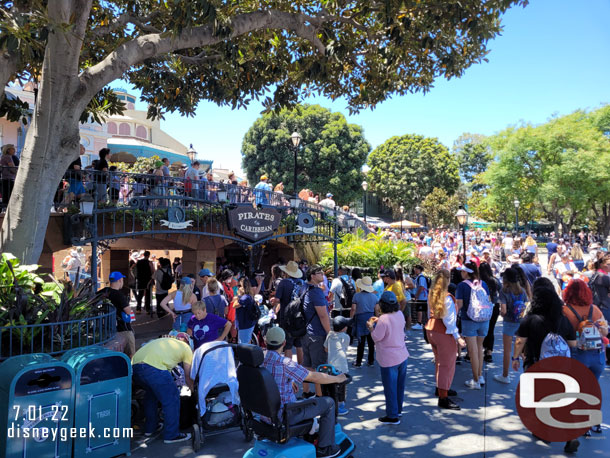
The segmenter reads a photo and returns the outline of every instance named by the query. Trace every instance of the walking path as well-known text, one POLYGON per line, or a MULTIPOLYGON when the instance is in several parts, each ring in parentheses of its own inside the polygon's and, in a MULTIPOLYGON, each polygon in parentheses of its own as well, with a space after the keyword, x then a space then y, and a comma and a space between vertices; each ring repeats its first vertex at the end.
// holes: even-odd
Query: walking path
MULTIPOLYGON (((468 390, 463 384, 471 375, 469 363, 465 361, 457 366, 453 387, 458 393, 456 400, 462 407, 461 411, 439 410, 434 393, 435 388, 433 354, 430 346, 424 342, 422 331, 410 331, 407 336, 407 346, 411 354, 407 371, 406 398, 401 425, 381 425, 376 419, 384 414, 384 397, 378 367, 364 367, 352 371, 353 381, 348 387, 347 404, 350 413, 340 417, 341 424, 356 444, 355 457, 385 456, 458 457, 564 457, 563 443, 548 444, 535 440, 521 422, 516 413, 514 398, 518 378, 509 385, 503 385, 493 380, 493 375, 501 371, 501 321, 495 329, 496 339, 494 361, 484 365, 484 373, 487 383, 481 391, 468 390)), ((211 437, 207 439, 199 453, 195 455, 189 443, 165 445, 159 437, 144 442, 137 433, 132 445, 134 458, 172 457, 181 458, 202 457, 240 458, 252 444, 245 443, 241 432, 211 437)), ((603 434, 581 439, 577 456, 607 456, 610 445, 610 406, 603 404, 603 434)), ((601 377, 602 393, 610 393, 610 366, 601 377)), ((143 326, 138 332, 138 340, 145 334, 154 338, 163 327, 158 324, 146 333, 143 326)), ((350 347, 350 362, 355 358, 355 347, 350 347)))

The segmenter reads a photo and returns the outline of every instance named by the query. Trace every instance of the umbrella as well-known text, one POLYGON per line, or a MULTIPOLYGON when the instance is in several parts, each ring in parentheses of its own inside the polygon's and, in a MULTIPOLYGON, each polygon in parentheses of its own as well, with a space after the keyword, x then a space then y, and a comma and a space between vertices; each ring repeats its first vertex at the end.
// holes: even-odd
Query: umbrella
POLYGON ((401 228, 405 229, 414 228, 418 228, 423 227, 419 224, 408 220, 403 220, 402 222, 400 221, 394 222, 390 224, 391 229, 392 228, 401 228))

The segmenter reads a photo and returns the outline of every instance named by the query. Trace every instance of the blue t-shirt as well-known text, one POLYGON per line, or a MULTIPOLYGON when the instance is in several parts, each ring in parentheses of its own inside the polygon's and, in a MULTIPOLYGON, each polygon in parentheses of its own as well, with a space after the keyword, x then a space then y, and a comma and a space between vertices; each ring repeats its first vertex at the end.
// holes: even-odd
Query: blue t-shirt
POLYGON ((546 246, 549 258, 552 254, 553 254, 557 252, 557 248, 558 246, 557 244, 553 242, 550 242, 546 244, 546 246))
POLYGON ((321 322, 316 310, 317 307, 324 307, 328 314, 328 304, 323 292, 319 287, 312 287, 305 296, 303 304, 307 326, 307 334, 314 336, 326 336, 326 332, 322 326, 321 322))
POLYGON ((427 281, 423 274, 421 274, 416 278, 415 285, 415 293, 416 293, 420 286, 424 288, 424 290, 418 294, 417 295, 416 300, 427 300, 428 298, 428 288, 427 281))
POLYGON ((192 330, 193 341, 195 350, 204 343, 216 340, 219 336, 221 331, 227 322, 227 320, 216 315, 208 313, 203 320, 198 320, 193 314, 186 327, 192 330))
POLYGON ((207 313, 216 315, 220 317, 224 317, 225 309, 228 305, 226 298, 221 295, 218 294, 210 296, 204 298, 207 313))
MULTIPOLYGON (((471 291, 471 287, 465 282, 467 281, 463 281, 458 284, 455 295, 456 299, 460 299, 464 302, 460 310, 460 316, 462 320, 469 320, 471 321, 467 314, 467 312, 470 302, 471 291)), ((485 291, 490 295, 490 291, 486 283, 481 280, 481 284, 485 291)))
POLYGON ((254 309, 256 305, 253 299, 250 295, 244 294, 239 299, 240 307, 236 309, 236 317, 237 325, 238 329, 243 330, 248 329, 252 327, 256 324, 252 317, 254 314, 254 309))
POLYGON ((540 268, 536 265, 532 263, 524 263, 517 266, 524 272, 527 279, 531 286, 534 282, 538 278, 542 276, 540 268))
POLYGON ((377 299, 378 300, 379 300, 385 289, 385 285, 382 279, 379 279, 373 283, 373 288, 374 288, 377 299))
POLYGON ((362 291, 355 294, 352 301, 356 304, 355 314, 368 313, 373 313, 375 306, 378 302, 377 294, 364 291, 362 291))

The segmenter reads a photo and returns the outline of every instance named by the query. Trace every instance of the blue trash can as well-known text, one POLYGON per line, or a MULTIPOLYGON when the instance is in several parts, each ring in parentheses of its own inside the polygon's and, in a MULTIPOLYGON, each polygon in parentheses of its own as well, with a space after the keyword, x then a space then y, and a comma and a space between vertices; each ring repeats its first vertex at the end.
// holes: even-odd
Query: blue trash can
POLYGON ((131 426, 131 394, 132 372, 130 360, 125 354, 94 346, 70 350, 60 359, 73 368, 75 375, 74 389, 75 393, 74 412, 74 424, 76 428, 90 428, 95 432, 87 437, 75 437, 73 445, 73 458, 108 458, 123 454, 130 455, 130 446, 133 433, 131 426))
POLYGON ((69 438, 70 430, 73 425, 73 388, 74 372, 72 368, 46 354, 39 353, 12 357, 0 364, 0 438, 0 456, 8 458, 63 458, 70 457, 72 452, 72 442, 69 438))

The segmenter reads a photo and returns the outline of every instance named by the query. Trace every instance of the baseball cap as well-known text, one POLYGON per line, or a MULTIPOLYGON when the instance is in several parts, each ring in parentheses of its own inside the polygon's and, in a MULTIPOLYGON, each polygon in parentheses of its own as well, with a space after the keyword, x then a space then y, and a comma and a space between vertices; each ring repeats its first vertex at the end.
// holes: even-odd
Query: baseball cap
POLYGON ((267 344, 274 345, 280 345, 284 343, 286 339, 286 335, 283 329, 279 326, 275 326, 270 328, 267 332, 265 336, 265 340, 267 344))
POLYGON ((189 277, 184 277, 181 279, 181 283, 187 285, 193 284, 192 283, 192 279, 189 277))
POLYGON ((328 198, 333 197, 333 194, 331 193, 327 193, 326 196, 328 198))
POLYGON ((125 277, 123 274, 117 271, 113 271, 109 276, 109 281, 111 282, 115 282, 125 277))
POLYGON ((381 296, 380 298, 380 302, 383 302, 389 304, 396 304, 397 302, 397 298, 395 294, 391 291, 384 291, 381 296))
POLYGON ((459 266, 455 269, 459 271, 464 271, 468 273, 472 273, 475 272, 471 269, 465 266, 459 266))
POLYGON ((268 176, 264 174, 259 178, 262 180, 268 180, 268 176))
POLYGON ((206 268, 199 270, 199 275, 200 277, 204 276, 208 276, 209 277, 213 276, 212 272, 208 269, 206 268))
POLYGON ((396 277, 395 272, 391 269, 386 269, 381 272, 380 271, 380 276, 383 277, 388 277, 394 280, 396 279, 396 277))
POLYGON ((352 320, 347 318, 348 317, 341 316, 337 316, 332 319, 332 326, 334 331, 340 331, 344 328, 349 326, 352 324, 352 320))

